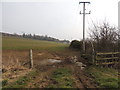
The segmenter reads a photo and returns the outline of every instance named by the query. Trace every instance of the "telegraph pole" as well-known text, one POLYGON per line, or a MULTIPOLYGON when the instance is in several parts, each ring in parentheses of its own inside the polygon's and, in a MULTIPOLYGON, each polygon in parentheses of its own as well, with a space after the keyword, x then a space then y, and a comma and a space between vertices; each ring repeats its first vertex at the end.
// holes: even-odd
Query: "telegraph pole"
POLYGON ((79 4, 83 4, 83 13, 81 13, 81 10, 80 13, 81 14, 83 14, 83 53, 85 53, 85 16, 86 14, 90 14, 91 11, 88 12, 90 13, 86 13, 85 10, 86 10, 85 7, 86 4, 90 4, 90 2, 79 2, 79 4))

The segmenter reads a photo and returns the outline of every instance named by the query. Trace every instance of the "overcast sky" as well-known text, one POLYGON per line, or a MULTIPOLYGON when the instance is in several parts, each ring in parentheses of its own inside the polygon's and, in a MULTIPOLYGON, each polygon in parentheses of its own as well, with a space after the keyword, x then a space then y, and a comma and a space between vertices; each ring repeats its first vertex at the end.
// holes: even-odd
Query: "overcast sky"
POLYGON ((118 1, 120 0, 2 0, 2 5, 0 2, 0 13, 2 9, 2 13, 0 16, 2 15, 2 22, 0 22, 1 25, 2 23, 2 27, 0 27, 0 31, 12 33, 16 33, 20 34, 25 33, 29 33, 42 35, 46 35, 54 37, 60 39, 64 39, 71 40, 75 39, 79 40, 82 39, 82 21, 83 23, 82 18, 83 16, 79 14, 80 10, 82 10, 82 3, 80 6, 79 3, 81 1, 89 1, 92 3, 91 4, 86 6, 86 11, 87 13, 90 9, 91 10, 91 14, 90 15, 86 15, 86 37, 88 37, 88 31, 89 33, 88 27, 91 27, 92 25, 92 21, 95 22, 101 22, 104 20, 108 21, 109 23, 113 25, 118 26, 118 1))

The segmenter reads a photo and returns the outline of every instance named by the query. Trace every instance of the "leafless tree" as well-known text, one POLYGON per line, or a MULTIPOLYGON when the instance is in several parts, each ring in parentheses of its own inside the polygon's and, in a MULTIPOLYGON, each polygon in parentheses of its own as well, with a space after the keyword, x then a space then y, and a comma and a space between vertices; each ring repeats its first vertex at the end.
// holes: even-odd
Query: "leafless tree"
POLYGON ((102 24, 94 24, 93 22, 93 28, 90 28, 91 33, 90 34, 91 39, 95 42, 95 46, 94 44, 96 51, 100 52, 103 51, 101 52, 111 51, 115 51, 116 49, 116 43, 118 42, 116 42, 118 38, 119 37, 120 40, 119 34, 118 36, 117 30, 118 29, 114 26, 111 26, 109 23, 104 21, 102 24))

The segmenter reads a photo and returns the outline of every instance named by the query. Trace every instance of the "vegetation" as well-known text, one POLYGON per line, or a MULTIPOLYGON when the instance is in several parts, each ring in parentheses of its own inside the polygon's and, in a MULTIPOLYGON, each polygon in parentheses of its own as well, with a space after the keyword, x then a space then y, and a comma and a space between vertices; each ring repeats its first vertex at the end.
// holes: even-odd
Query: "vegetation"
POLYGON ((69 43, 69 40, 61 40, 51 37, 47 36, 46 34, 45 36, 41 35, 43 36, 37 35, 33 34, 35 35, 23 33, 23 35, 19 35, 15 33, 13 34, 6 33, 2 33, 3 36, 9 36, 20 37, 32 39, 39 40, 51 41, 55 42, 68 43, 69 43))
POLYGON ((120 35, 119 31, 116 27, 111 25, 107 22, 104 21, 102 24, 93 24, 93 28, 90 28, 91 34, 90 32, 90 37, 91 41, 94 45, 94 47, 95 51, 100 52, 107 52, 120 51, 119 46, 120 48, 120 35))
POLYGON ((32 71, 25 76, 21 77, 18 77, 20 78, 16 81, 7 85, 6 83, 3 87, 3 89, 6 88, 21 88, 25 87, 26 84, 27 86, 27 82, 29 82, 32 78, 38 74, 39 73, 35 70, 36 71, 32 71))
POLYGON ((2 86, 4 86, 8 84, 8 80, 7 79, 2 81, 2 86))
POLYGON ((70 69, 66 68, 62 68, 55 70, 52 74, 52 79, 54 82, 55 83, 48 86, 50 88, 73 88, 74 86, 74 81, 72 75, 72 71, 70 69))
POLYGON ((69 47, 72 48, 81 50, 79 49, 82 49, 82 40, 81 42, 77 40, 73 40, 70 45, 69 47))
POLYGON ((37 35, 33 34, 35 35, 30 34, 26 34, 24 32, 22 36, 25 38, 29 38, 39 40, 43 40, 50 41, 61 42, 65 43, 63 42, 68 43, 70 42, 67 40, 61 40, 47 36, 48 35, 43 36, 37 35))
POLYGON ((2 39, 2 49, 5 50, 25 50, 29 49, 44 50, 63 50, 68 47, 68 44, 58 43, 60 42, 54 42, 46 41, 38 40, 28 39, 20 37, 8 36, 3 36, 2 39))
POLYGON ((119 81, 118 76, 118 71, 112 68, 104 68, 106 67, 102 68, 104 67, 91 66, 86 69, 87 70, 87 74, 88 73, 93 77, 95 82, 98 83, 99 87, 104 88, 118 88, 119 85, 118 84, 119 81))

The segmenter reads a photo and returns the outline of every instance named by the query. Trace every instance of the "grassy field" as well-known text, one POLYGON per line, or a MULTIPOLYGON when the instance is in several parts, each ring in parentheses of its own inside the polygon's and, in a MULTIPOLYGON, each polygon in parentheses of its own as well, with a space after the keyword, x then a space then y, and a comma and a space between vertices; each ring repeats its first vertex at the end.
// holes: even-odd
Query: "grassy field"
POLYGON ((38 40, 29 39, 17 37, 5 36, 3 36, 2 39, 2 49, 5 50, 24 50, 28 49, 43 50, 61 50, 69 46, 67 45, 69 44, 66 44, 55 42, 46 41, 38 40))

